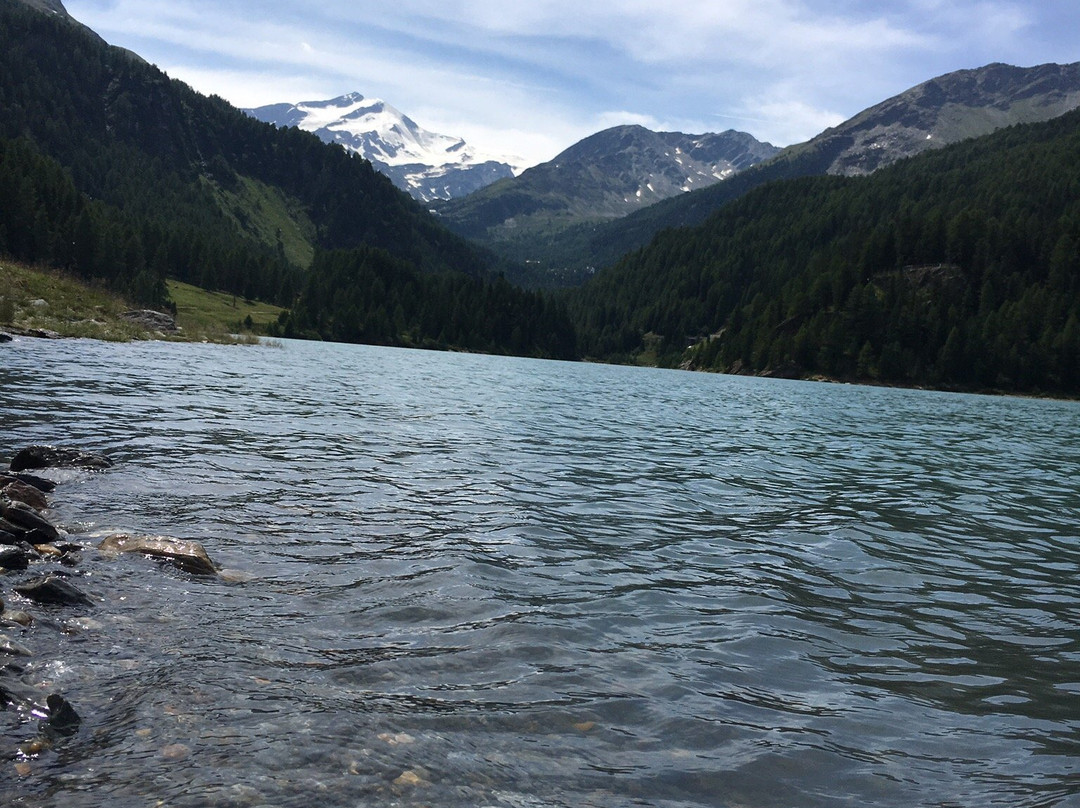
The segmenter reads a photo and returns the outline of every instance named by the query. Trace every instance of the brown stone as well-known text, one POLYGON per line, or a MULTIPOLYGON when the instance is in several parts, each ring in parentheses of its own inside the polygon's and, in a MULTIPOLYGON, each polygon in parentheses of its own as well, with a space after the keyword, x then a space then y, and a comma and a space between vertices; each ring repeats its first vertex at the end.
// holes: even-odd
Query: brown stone
POLYGON ((0 484, 0 492, 7 496, 10 500, 21 502, 39 511, 44 510, 48 505, 45 495, 36 488, 16 479, 8 478, 3 478, 6 482, 0 484))

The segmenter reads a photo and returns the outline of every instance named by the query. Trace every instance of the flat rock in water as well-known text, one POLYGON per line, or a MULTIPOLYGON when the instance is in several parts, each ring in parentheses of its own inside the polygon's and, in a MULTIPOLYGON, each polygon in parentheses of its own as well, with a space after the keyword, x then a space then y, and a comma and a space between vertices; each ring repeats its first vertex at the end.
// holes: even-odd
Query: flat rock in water
POLYGON ((113 466, 112 462, 105 456, 76 449, 43 445, 35 445, 23 449, 16 454, 10 465, 10 470, 16 472, 33 469, 57 467, 101 470, 113 466))
POLYGON ((101 542, 98 549, 105 554, 138 553, 169 562, 186 571, 196 574, 215 574, 217 568, 199 542, 187 540, 183 540, 162 536, 133 536, 125 534, 117 534, 108 537, 101 542))
POLYGON ((75 586, 63 579, 50 575, 21 585, 15 586, 14 590, 25 597, 40 603, 66 605, 93 605, 93 601, 88 596, 75 586))
POLYGON ((5 343, 13 341, 12 335, 5 332, 0 332, 0 343, 5 343))

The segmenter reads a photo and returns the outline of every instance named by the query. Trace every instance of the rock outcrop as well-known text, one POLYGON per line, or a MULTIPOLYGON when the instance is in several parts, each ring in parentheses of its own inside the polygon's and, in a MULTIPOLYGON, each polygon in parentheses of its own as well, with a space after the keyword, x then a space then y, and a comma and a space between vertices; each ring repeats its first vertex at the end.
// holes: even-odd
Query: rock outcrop
POLYGON ((165 313, 147 309, 141 310, 130 310, 123 313, 119 316, 123 319, 141 326, 148 330, 168 333, 172 333, 179 330, 174 317, 165 313))

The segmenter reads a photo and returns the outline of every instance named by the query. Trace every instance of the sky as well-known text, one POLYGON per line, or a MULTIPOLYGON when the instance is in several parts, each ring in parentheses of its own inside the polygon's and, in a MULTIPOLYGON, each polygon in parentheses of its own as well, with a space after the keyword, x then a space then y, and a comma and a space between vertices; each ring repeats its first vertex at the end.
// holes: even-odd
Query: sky
POLYGON ((462 138, 483 152, 518 157, 522 167, 545 161, 586 136, 618 124, 641 124, 655 130, 699 133, 738 129, 781 147, 803 141, 877 103, 939 74, 999 62, 1025 66, 1080 61, 1080 4, 1074 0, 622 0, 68 0, 67 11, 111 43, 126 47, 203 94, 217 94, 238 107, 327 99, 353 91, 388 102, 429 130, 462 138))

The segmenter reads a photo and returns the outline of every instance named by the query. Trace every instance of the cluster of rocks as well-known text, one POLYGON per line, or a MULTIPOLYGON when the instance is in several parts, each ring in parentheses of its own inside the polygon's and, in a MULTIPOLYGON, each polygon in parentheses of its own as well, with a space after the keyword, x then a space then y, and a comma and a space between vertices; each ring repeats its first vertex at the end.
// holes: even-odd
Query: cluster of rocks
MULTIPOLYGON (((58 467, 102 471, 113 465, 108 457, 75 449, 33 445, 16 453, 7 472, 0 472, 0 583, 16 578, 0 600, 0 708, 13 707, 28 720, 39 722, 39 736, 22 744, 13 756, 32 757, 47 749, 57 737, 77 734, 82 721, 74 707, 59 693, 47 693, 27 680, 26 661, 36 655, 20 642, 31 636, 39 620, 23 609, 47 609, 46 622, 52 622, 57 610, 89 610, 99 605, 99 601, 72 582, 84 554, 96 548, 78 543, 49 518, 49 496, 55 491, 56 483, 32 472, 58 467)), ((213 574, 218 570, 199 543, 166 537, 119 534, 106 537, 95 550, 110 557, 123 553, 136 553, 169 563, 192 574, 213 574)))
POLYGON ((0 332, 0 343, 9 342, 13 340, 12 334, 20 336, 47 339, 60 339, 61 335, 57 332, 48 329, 34 328, 18 328, 8 326, 8 332, 0 332))
POLYGON ((151 331, 157 331, 167 333, 172 333, 180 330, 176 323, 175 318, 168 314, 150 309, 124 311, 120 316, 124 320, 137 324, 151 331))

